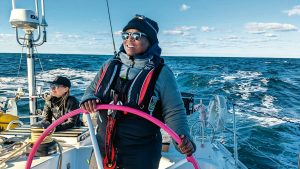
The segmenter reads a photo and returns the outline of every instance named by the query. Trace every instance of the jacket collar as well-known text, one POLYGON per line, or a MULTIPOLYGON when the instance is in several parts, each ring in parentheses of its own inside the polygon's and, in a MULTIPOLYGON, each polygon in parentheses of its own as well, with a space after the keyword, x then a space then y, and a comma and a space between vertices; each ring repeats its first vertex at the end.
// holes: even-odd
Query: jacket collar
POLYGON ((159 59, 160 61, 161 49, 158 45, 158 43, 154 43, 144 54, 140 55, 135 55, 133 58, 135 59, 130 59, 130 58, 126 53, 125 49, 124 49, 123 45, 121 45, 120 50, 117 57, 119 57, 120 58, 122 63, 128 66, 137 68, 141 69, 142 68, 147 64, 151 64, 157 66, 158 62, 159 59))

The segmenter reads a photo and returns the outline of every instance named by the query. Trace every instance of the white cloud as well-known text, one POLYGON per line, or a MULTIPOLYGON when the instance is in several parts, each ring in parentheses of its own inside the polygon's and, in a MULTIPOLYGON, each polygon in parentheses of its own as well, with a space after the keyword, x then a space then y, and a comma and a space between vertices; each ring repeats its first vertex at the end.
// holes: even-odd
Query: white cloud
POLYGON ((240 39, 238 36, 234 35, 229 35, 231 36, 227 36, 226 39, 235 41, 236 40, 240 39))
POLYGON ((300 15, 300 4, 299 6, 295 6, 291 9, 284 12, 288 14, 288 16, 299 15, 300 15))
POLYGON ((181 35, 184 33, 182 31, 176 30, 166 30, 162 33, 169 35, 181 35))
POLYGON ((58 39, 63 37, 63 33, 59 32, 54 32, 54 38, 58 39))
POLYGON ((163 31, 163 34, 170 35, 180 35, 184 36, 189 35, 191 30, 194 30, 198 28, 195 26, 180 26, 182 27, 177 27, 171 30, 167 30, 163 31))
POLYGON ((68 39, 69 38, 77 39, 82 37, 81 36, 76 34, 72 35, 67 35, 68 39))
POLYGON ((70 34, 62 32, 54 32, 52 33, 48 33, 47 43, 45 44, 50 45, 63 45, 78 44, 83 45, 79 43, 86 41, 85 40, 87 38, 78 34, 70 34))
POLYGON ((229 41, 232 40, 237 40, 242 39, 242 38, 235 35, 230 35, 226 36, 214 38, 210 38, 210 39, 220 41, 224 41, 224 40, 228 41, 229 39, 229 41))
POLYGON ((192 30, 197 29, 197 26, 183 26, 179 27, 176 27, 175 29, 183 31, 188 31, 192 30))
POLYGON ((270 33, 265 33, 264 36, 269 37, 277 37, 277 35, 270 33))
POLYGON ((297 27, 291 24, 273 23, 261 23, 251 22, 253 23, 248 23, 245 25, 245 29, 250 33, 264 33, 268 31, 283 31, 281 32, 288 31, 297 31, 298 29, 297 27))
MULTIPOLYGON (((14 34, 12 34, 0 33, 0 42, 1 42, 9 44, 17 44, 15 39, 16 35, 14 34)), ((0 43, 1 49, 3 46, 3 49, 7 49, 2 45, 0 43)))
POLYGON ((215 28, 214 27, 202 26, 201 29, 202 32, 210 32, 215 30, 215 28))
POLYGON ((17 36, 14 34, 5 34, 1 33, 0 36, 0 38, 4 38, 17 36))
POLYGON ((249 36, 241 36, 231 35, 220 37, 210 38, 210 40, 214 41, 218 41, 214 43, 219 45, 222 44, 224 45, 222 46, 227 46, 235 45, 238 47, 242 47, 246 45, 250 45, 253 46, 254 44, 258 46, 271 42, 275 42, 276 39, 277 41, 277 35, 269 33, 265 33, 264 36, 265 37, 258 37, 260 38, 249 36))
POLYGON ((120 31, 115 31, 113 34, 117 36, 120 36, 122 32, 122 30, 118 30, 120 31))
POLYGON ((186 11, 191 8, 191 7, 185 4, 182 4, 180 8, 180 11, 186 11))
POLYGON ((274 40, 268 39, 254 38, 250 39, 246 39, 245 42, 248 43, 252 43, 258 45, 262 45, 260 44, 264 43, 272 41, 271 42, 274 40))
POLYGON ((56 39, 77 39, 82 38, 80 35, 76 34, 67 34, 60 32, 54 32, 53 35, 55 36, 52 36, 56 39))

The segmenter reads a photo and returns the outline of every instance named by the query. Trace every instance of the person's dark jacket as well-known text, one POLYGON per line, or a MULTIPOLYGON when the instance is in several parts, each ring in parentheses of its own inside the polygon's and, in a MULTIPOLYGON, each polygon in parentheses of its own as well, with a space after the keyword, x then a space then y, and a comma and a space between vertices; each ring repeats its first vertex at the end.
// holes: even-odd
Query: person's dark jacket
MULTIPOLYGON (((55 120, 56 120, 69 112, 75 110, 79 108, 79 104, 78 100, 74 97, 73 96, 69 96, 67 99, 66 103, 64 106, 62 103, 62 99, 60 98, 53 97, 48 101, 45 102, 45 104, 43 112, 43 120, 47 122, 52 123, 53 118, 55 120)), ((57 126, 55 131, 59 131, 71 128, 75 126, 79 126, 80 124, 80 122, 79 115, 77 115, 67 119, 67 120, 58 126, 57 126)))
MULTIPOLYGON (((125 115, 117 121, 116 128, 116 134, 114 142, 116 143, 118 154, 117 159, 119 167, 132 168, 142 168, 151 169, 158 168, 158 164, 161 156, 161 136, 160 132, 153 124, 141 118, 129 115, 125 115), (146 157, 152 160, 147 161, 146 157), (148 155, 143 156, 145 153, 148 155)), ((154 93, 155 97, 161 101, 161 112, 165 123, 179 135, 184 135, 192 141, 189 131, 186 114, 183 102, 173 73, 167 65, 164 65, 156 82, 154 93)), ((117 57, 121 58, 122 65, 119 77, 121 78, 126 77, 126 79, 133 79, 144 67, 150 60, 159 58, 161 50, 157 44, 154 44, 143 56, 135 56, 133 61, 124 52, 122 48, 117 57)), ((84 95, 82 98, 81 103, 91 99, 99 99, 95 94, 96 86, 105 66, 110 61, 107 61, 101 68, 94 80, 86 90, 84 95)), ((106 124, 107 122, 107 118, 105 114, 100 114, 101 120, 98 119, 98 129, 97 138, 102 156, 103 156, 106 124)))
MULTIPOLYGON (((155 86, 154 94, 161 102, 162 107, 161 112, 165 123, 173 130, 179 135, 184 135, 192 140, 189 133, 189 129, 187 121, 186 113, 180 91, 179 91, 176 80, 173 73, 170 68, 165 64, 161 71, 155 86)), ((136 77, 136 75, 152 57, 160 57, 161 51, 160 47, 156 43, 143 55, 139 56, 135 56, 134 61, 129 58, 124 51, 125 50, 121 47, 121 51, 118 55, 120 58, 122 63, 121 71, 119 75, 120 77, 127 76, 128 79, 136 77)), ((106 64, 108 64, 109 60, 102 65, 100 70, 97 74, 95 78, 92 82, 87 88, 81 100, 81 103, 91 99, 99 99, 95 94, 95 89, 98 81, 106 64)), ((138 138, 142 133, 136 133, 140 130, 132 130, 128 127, 128 133, 132 133, 129 135, 135 135, 135 133, 138 138)), ((132 125, 131 123, 127 125, 132 125)))

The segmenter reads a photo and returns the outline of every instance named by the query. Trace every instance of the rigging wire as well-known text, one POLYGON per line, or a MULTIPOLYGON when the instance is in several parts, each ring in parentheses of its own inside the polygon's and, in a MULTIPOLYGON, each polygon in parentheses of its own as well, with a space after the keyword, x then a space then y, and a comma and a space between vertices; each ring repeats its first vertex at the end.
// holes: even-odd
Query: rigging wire
POLYGON ((111 21, 110 9, 109 11, 110 8, 109 7, 108 0, 106 0, 107 10, 109 18, 110 28, 113 45, 114 53, 115 56, 117 54, 115 44, 113 32, 111 21))
MULTIPOLYGON (((39 54, 36 46, 34 46, 35 53, 34 51, 35 54, 36 52, 36 59, 38 60, 41 70, 42 73, 44 73, 44 70, 43 65, 39 56, 39 54)), ((38 80, 36 79, 38 78, 35 78, 35 82, 36 84, 38 80)), ((38 108, 38 105, 37 106, 38 108)))
MULTIPOLYGON (((243 140, 245 141, 242 141, 242 143, 247 143, 248 146, 253 150, 255 150, 263 156, 268 159, 274 163, 278 166, 281 166, 281 164, 280 164, 276 161, 274 160, 264 153, 257 148, 247 141, 243 140)), ((226 130, 232 133, 234 132, 230 129, 226 127, 224 127, 225 129, 226 130)), ((237 137, 242 139, 242 137, 238 134, 236 134, 237 137)))
POLYGON ((19 64, 17 73, 17 77, 19 77, 20 73, 21 66, 22 62, 23 54, 23 48, 22 46, 21 56, 19 62, 19 64))
POLYGON ((36 58, 39 62, 41 69, 42 72, 44 72, 44 69, 40 58, 39 55, 38 51, 36 46, 34 46, 34 48, 36 52, 35 51, 36 55, 36 58))
POLYGON ((23 39, 22 37, 23 41, 22 45, 23 43, 21 51, 21 56, 19 62, 18 70, 17 75, 17 77, 19 77, 22 63, 23 53, 25 45, 24 47, 25 38, 25 34, 23 39))
MULTIPOLYGON (((286 117, 282 117, 278 115, 274 114, 271 114, 266 112, 262 112, 246 108, 245 108, 234 103, 232 103, 236 106, 241 110, 244 112, 246 112, 246 111, 255 113, 260 114, 267 115, 265 116, 271 117, 276 119, 281 120, 285 122, 299 126, 300 126, 300 122, 296 122, 291 120, 286 117)), ((255 150, 266 158, 270 160, 278 166, 282 167, 283 166, 276 161, 271 158, 254 146, 248 142, 246 141, 242 141, 244 142, 253 150, 255 150)), ((231 132, 234 132, 229 129, 225 127, 225 129, 231 132)), ((236 134, 238 136, 236 137, 243 138, 240 135, 236 134)))

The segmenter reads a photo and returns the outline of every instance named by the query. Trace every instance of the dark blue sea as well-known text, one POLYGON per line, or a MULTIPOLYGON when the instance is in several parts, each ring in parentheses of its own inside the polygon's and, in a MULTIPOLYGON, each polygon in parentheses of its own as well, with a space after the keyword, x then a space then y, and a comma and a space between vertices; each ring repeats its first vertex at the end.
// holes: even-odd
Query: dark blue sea
MULTIPOLYGON (((216 94, 224 95, 234 103, 237 116, 238 138, 239 145, 238 146, 239 158, 248 168, 297 168, 298 157, 300 149, 300 59, 274 58, 250 58, 216 57, 163 57, 174 73, 181 91, 195 94, 195 98, 203 98, 205 105, 216 94)), ((91 55, 47 54, 38 54, 35 61, 37 78, 37 86, 42 86, 44 90, 48 89, 47 81, 51 81, 56 75, 63 75, 70 78, 72 82, 72 87, 71 94, 80 99, 86 87, 92 80, 103 62, 111 56, 91 55)), ((18 87, 22 87, 26 93, 27 84, 26 55, 16 54, 0 54, 0 97, 5 96, 13 97, 18 87)), ((28 114, 28 105, 25 100, 17 102, 20 114, 24 115, 28 114)), ((225 138, 226 147, 231 151, 233 146, 232 139, 225 138)), ((232 124, 226 124, 228 128, 232 128, 232 124)), ((39 101, 38 106, 42 107, 43 103, 39 101)), ((231 134, 227 133, 226 137, 231 134)))

